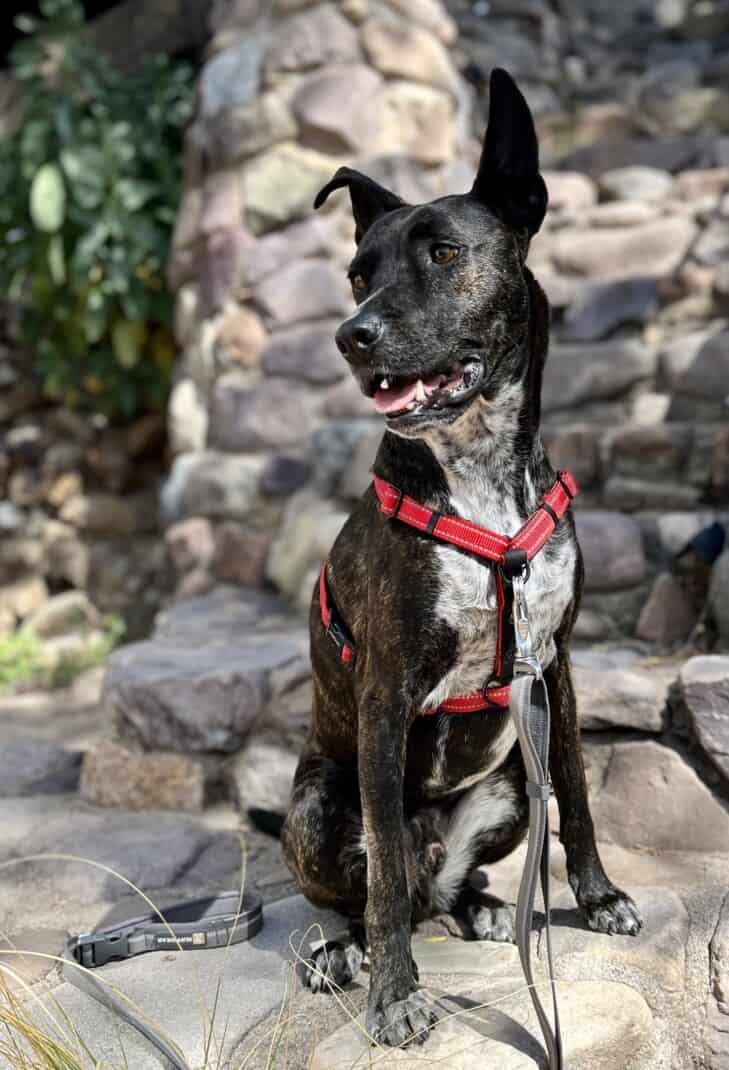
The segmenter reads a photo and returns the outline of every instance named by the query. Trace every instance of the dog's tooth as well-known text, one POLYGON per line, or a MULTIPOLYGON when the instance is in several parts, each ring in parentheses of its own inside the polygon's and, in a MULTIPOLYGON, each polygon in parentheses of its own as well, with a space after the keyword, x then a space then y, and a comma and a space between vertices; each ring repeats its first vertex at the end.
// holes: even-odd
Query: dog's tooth
POLYGON ((385 390, 389 389, 390 383, 389 385, 389 381, 386 377, 381 380, 380 387, 381 389, 385 390))
POLYGON ((424 385, 422 379, 418 379, 416 385, 415 392, 415 396, 418 401, 421 402, 425 401, 427 397, 424 385))

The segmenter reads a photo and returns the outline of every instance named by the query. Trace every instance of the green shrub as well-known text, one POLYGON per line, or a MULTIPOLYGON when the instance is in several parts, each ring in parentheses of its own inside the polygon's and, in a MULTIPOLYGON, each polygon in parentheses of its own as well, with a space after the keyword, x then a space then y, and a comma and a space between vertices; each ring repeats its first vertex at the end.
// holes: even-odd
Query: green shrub
POLYGON ((183 130, 192 110, 192 75, 190 67, 161 56, 149 57, 136 70, 121 72, 92 44, 79 0, 40 0, 41 17, 19 16, 15 23, 26 36, 14 48, 11 59, 19 91, 17 130, 0 157, 0 287, 22 303, 22 332, 49 397, 91 409, 119 421, 164 404, 174 352, 171 330, 171 297, 165 287, 163 273, 180 192, 183 130))
POLYGON ((123 621, 114 614, 104 618, 98 631, 87 635, 80 633, 86 641, 77 648, 72 648, 52 657, 45 652, 41 641, 30 628, 22 628, 6 637, 0 637, 0 695, 30 688, 54 689, 66 687, 79 675, 89 669, 102 665, 108 655, 124 638, 125 628, 123 621))

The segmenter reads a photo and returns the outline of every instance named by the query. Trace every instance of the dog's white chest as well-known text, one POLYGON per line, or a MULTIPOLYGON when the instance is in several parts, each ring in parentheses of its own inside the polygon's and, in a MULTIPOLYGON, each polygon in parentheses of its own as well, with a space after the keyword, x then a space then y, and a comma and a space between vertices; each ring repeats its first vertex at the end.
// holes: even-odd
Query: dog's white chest
MULTIPOLYGON (((498 610, 495 576, 491 567, 462 553, 450 545, 442 544, 436 550, 439 566, 439 594, 435 610, 436 616, 458 634, 458 655, 456 663, 444 676, 425 700, 424 708, 439 704, 449 697, 483 688, 493 671, 498 639, 498 610)), ((535 650, 546 667, 555 655, 553 636, 571 599, 575 561, 573 548, 567 543, 551 562, 541 553, 534 558, 526 590, 531 635, 535 650)), ((451 500, 460 514, 493 531, 513 537, 527 518, 520 516, 513 499, 490 497, 485 487, 483 493, 454 495, 451 500)))

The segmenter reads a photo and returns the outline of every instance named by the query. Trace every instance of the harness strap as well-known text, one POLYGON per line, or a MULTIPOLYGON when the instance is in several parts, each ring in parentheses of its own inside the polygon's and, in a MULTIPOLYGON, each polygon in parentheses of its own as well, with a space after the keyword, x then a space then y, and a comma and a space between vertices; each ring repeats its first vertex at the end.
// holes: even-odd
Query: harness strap
POLYGON ((327 634, 337 647, 342 661, 347 664, 353 660, 355 652, 355 644, 341 617, 329 590, 327 578, 328 560, 324 560, 319 577, 319 596, 320 612, 323 625, 327 634))
POLYGON ((401 521, 441 541, 447 542, 496 564, 505 564, 507 551, 524 550, 529 561, 542 549, 569 507, 571 501, 578 491, 573 475, 565 471, 559 473, 554 483, 543 497, 537 509, 512 539, 489 530, 471 521, 432 510, 406 495, 387 482, 375 476, 374 485, 382 513, 387 517, 401 521))

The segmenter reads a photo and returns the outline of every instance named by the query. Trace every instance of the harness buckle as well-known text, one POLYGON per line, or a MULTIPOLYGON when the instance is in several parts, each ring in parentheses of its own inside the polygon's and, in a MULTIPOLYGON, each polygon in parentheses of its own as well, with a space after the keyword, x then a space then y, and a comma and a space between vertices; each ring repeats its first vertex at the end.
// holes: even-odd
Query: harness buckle
POLYGON ((393 510, 387 518, 388 521, 392 521, 397 520, 404 496, 404 491, 400 489, 392 488, 396 490, 397 498, 393 510))
POLYGON ((508 582, 513 582, 515 578, 521 578, 526 582, 530 574, 530 567, 526 550, 518 549, 506 549, 503 555, 504 560, 498 566, 504 579, 508 582))
POLYGON ((350 645, 348 640, 339 624, 332 620, 326 629, 326 634, 337 648, 340 654, 344 648, 350 645))
POLYGON ((123 959, 129 957, 129 932, 118 932, 114 933, 87 933, 79 936, 73 953, 79 963, 88 967, 95 967, 104 965, 112 959, 123 959))

